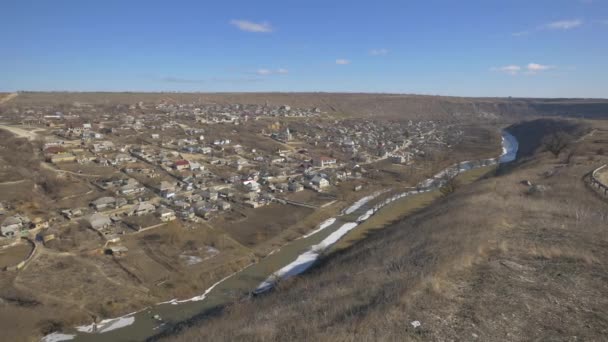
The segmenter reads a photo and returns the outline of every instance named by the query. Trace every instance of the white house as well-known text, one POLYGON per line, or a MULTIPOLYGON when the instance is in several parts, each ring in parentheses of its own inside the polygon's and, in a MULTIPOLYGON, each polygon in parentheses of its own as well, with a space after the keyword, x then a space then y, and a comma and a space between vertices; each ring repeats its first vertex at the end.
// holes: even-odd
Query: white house
POLYGON ((318 175, 317 175, 312 178, 311 183, 316 186, 320 188, 322 188, 326 187, 330 185, 328 180, 318 175))
POLYGON ((318 167, 325 167, 333 165, 335 165, 337 162, 335 158, 325 157, 318 157, 320 158, 315 158, 313 161, 313 165, 317 166, 318 167))
POLYGON ((8 238, 16 236, 23 226, 21 220, 16 217, 9 217, 4 220, 0 226, 0 231, 2 235, 3 236, 8 238))

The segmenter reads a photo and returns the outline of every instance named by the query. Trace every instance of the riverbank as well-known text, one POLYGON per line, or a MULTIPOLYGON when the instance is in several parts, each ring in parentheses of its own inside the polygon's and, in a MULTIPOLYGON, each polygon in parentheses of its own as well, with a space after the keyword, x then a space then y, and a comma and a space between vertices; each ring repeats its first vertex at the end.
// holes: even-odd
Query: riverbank
MULTIPOLYGON (((431 191, 414 196, 402 198, 392 203, 385 207, 377 214, 373 216, 354 230, 347 234, 328 250, 326 254, 330 254, 335 252, 339 252, 350 247, 356 243, 367 238, 372 234, 400 221, 405 217, 410 215, 426 207, 443 196, 444 194, 439 188, 431 191)), ((457 187, 466 186, 486 176, 493 174, 496 168, 496 164, 472 170, 464 174, 460 174, 456 177, 457 187)))

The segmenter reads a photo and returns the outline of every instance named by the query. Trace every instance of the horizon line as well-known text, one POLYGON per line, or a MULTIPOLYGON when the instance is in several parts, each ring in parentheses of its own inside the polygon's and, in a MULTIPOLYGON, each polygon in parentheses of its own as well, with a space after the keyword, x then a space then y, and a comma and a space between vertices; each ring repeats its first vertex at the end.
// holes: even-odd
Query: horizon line
POLYGON ((1 90, 0 93, 4 93, 8 94, 13 93, 63 93, 86 94, 102 93, 103 94, 162 94, 166 93, 175 94, 269 94, 323 94, 346 95, 384 95, 407 96, 436 97, 466 98, 481 99, 568 99, 591 100, 603 100, 608 101, 608 97, 579 97, 575 96, 571 97, 551 97, 517 96, 510 96, 498 95, 492 96, 450 95, 436 94, 388 92, 334 91, 182 91, 160 90, 149 91, 133 90, 113 90, 111 91, 105 90, 21 90, 9 91, 1 90))

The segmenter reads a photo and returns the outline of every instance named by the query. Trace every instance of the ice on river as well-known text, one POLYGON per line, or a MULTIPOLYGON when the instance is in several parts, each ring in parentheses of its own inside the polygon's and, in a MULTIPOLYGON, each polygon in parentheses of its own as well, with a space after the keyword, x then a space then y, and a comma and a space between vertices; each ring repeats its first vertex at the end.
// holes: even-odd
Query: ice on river
POLYGON ((503 152, 499 159, 499 163, 505 163, 510 162, 516 159, 517 154, 518 150, 518 142, 516 138, 512 135, 506 131, 502 131, 502 146, 503 152))
POLYGON ((77 330, 81 332, 92 333, 104 333, 131 325, 135 322, 135 317, 127 315, 119 318, 102 320, 102 321, 96 324, 85 325, 76 327, 76 331, 77 330))
POLYGON ((303 236, 302 238, 306 238, 311 236, 321 231, 335 223, 336 219, 337 218, 329 218, 321 223, 317 229, 303 236))
POLYGON ((254 292, 257 293, 262 293, 272 288, 277 280, 284 279, 300 274, 310 268, 319 257, 321 253, 336 242, 343 236, 359 224, 352 222, 343 224, 339 229, 338 229, 332 233, 318 244, 311 247, 309 251, 299 255, 297 259, 274 273, 258 286, 254 292))

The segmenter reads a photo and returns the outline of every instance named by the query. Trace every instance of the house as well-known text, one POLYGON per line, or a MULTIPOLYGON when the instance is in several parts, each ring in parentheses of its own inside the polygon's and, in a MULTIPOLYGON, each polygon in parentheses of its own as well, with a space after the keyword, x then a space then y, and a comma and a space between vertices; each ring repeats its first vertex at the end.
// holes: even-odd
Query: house
POLYGON ((65 210, 62 210, 61 213, 65 218, 72 220, 70 219, 81 217, 83 214, 81 210, 79 209, 69 209, 65 210))
POLYGON ((127 214, 130 216, 141 216, 153 213, 157 209, 151 203, 145 202, 140 202, 132 208, 130 212, 127 214))
POLYGON ((202 199, 207 200, 214 201, 218 199, 218 193, 214 191, 208 190, 204 190, 206 191, 201 192, 202 199))
POLYGON ((105 229, 111 226, 112 222, 109 216, 102 214, 98 213, 94 213, 96 214, 91 215, 88 220, 91 227, 92 228, 96 230, 100 230, 105 229))
POLYGON ((127 247, 118 245, 119 246, 111 246, 104 251, 105 254, 114 256, 119 257, 125 256, 128 252, 128 248, 127 247))
POLYGON ((161 221, 163 222, 167 222, 172 221, 176 219, 176 216, 175 211, 172 210, 167 208, 160 208, 158 211, 158 215, 161 221))
POLYGON ((225 199, 233 199, 235 195, 235 191, 234 190, 229 188, 225 188, 218 191, 218 197, 225 199))
POLYGON ((93 144, 93 151, 96 152, 110 151, 114 149, 114 145, 113 142, 109 141, 102 141, 93 144))
POLYGON ((127 154, 123 153, 120 153, 116 155, 114 159, 114 164, 120 164, 128 162, 133 162, 134 160, 134 158, 127 154))
POLYGON ((179 209, 185 210, 186 209, 190 208, 191 206, 189 203, 183 200, 176 200, 173 202, 173 206, 179 209))
POLYGON ((297 192, 302 191, 304 190, 304 186, 300 183, 296 182, 290 182, 288 186, 288 190, 292 192, 297 192))
POLYGON ((124 195, 128 195, 140 193, 145 191, 146 188, 134 179, 129 179, 129 180, 126 185, 122 186, 119 190, 119 193, 124 195))
POLYGON ((257 199, 258 195, 258 193, 251 191, 253 192, 248 192, 243 194, 243 200, 248 201, 253 201, 257 199))
POLYGON ((94 209, 98 211, 101 210, 114 208, 116 204, 116 198, 107 196, 109 197, 102 197, 90 203, 90 206, 94 209))
POLYGON ((53 155, 48 159, 51 163, 55 164, 67 162, 72 162, 76 161, 76 156, 70 153, 61 153, 53 155))
POLYGON ((194 210, 182 210, 178 212, 180 218, 184 219, 185 220, 195 220, 195 216, 194 210))
POLYGON ((253 180, 250 180, 243 182, 243 185, 246 190, 252 192, 259 192, 260 190, 260 184, 257 182, 253 180))
POLYGON ((190 165, 190 163, 186 160, 178 160, 174 162, 173 168, 179 171, 187 169, 189 169, 190 165))
POLYGON ((341 170, 343 171, 339 171, 335 174, 337 179, 344 180, 352 176, 352 171, 348 170, 341 170))
POLYGON ((121 208, 128 204, 128 202, 125 198, 119 197, 120 198, 116 198, 115 207, 116 208, 121 208))
POLYGON ((218 201, 218 203, 217 204, 219 209, 225 211, 225 210, 229 210, 231 208, 231 204, 229 202, 223 201, 218 201))
POLYGON ((184 196, 189 203, 190 201, 190 203, 202 201, 202 197, 200 194, 192 193, 190 194, 185 194, 185 196, 184 196))
POLYGON ((263 205, 259 202, 255 201, 246 201, 243 203, 247 206, 256 209, 254 208, 258 208, 263 205))
POLYGON ((401 164, 408 163, 409 162, 411 158, 411 154, 409 153, 404 154, 406 155, 394 155, 390 156, 390 161, 393 163, 397 164, 401 164))
POLYGON ((289 187, 290 186, 286 183, 280 183, 278 184, 277 184, 275 188, 276 188, 275 191, 279 192, 283 192, 288 191, 289 187))
POLYGON ((2 236, 9 238, 17 236, 19 232, 23 227, 23 223, 19 216, 13 216, 5 219, 0 226, 0 231, 2 236))
POLYGON ((313 159, 313 165, 317 167, 325 167, 329 166, 336 165, 337 162, 335 158, 325 157, 321 157, 313 159))
POLYGON ((46 229, 48 229, 50 226, 49 221, 45 220, 44 219, 40 217, 37 217, 32 220, 33 228, 37 230, 46 229))
POLYGON ((160 195, 164 198, 171 198, 175 196, 176 186, 175 184, 167 181, 161 181, 159 188, 160 195))
POLYGON ((64 153, 67 151, 61 146, 57 145, 53 145, 53 146, 46 147, 44 150, 44 154, 48 156, 52 155, 61 154, 59 153, 64 153))
POLYGON ((190 169, 194 171, 200 170, 200 171, 204 170, 204 168, 200 163, 196 162, 190 162, 190 169))
POLYGON ((323 188, 329 186, 329 181, 326 179, 318 175, 317 175, 312 178, 311 183, 319 188, 323 188))

